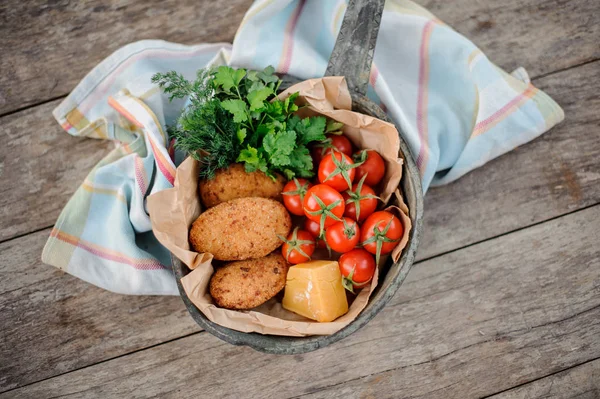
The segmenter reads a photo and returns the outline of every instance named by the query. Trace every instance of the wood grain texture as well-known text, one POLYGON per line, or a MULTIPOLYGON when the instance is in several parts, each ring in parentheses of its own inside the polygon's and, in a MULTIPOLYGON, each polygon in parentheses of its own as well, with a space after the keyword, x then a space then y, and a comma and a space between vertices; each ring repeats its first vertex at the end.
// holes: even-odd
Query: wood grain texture
POLYGON ((0 2, 0 53, 4 55, 0 59, 0 114, 67 94, 96 64, 123 45, 142 39, 160 39, 187 44, 207 42, 231 42, 242 18, 253 0, 218 1, 214 0, 161 0, 140 1, 130 0, 115 0, 100 3, 90 0, 72 2, 68 1, 27 1, 12 0, 0 2))
MULTIPOLYGON (((0 148, 0 231, 0 240, 2 240, 50 226, 55 222, 61 210, 95 164, 109 152, 112 143, 102 140, 73 137, 63 131, 50 113, 59 101, 55 101, 2 118, 0 125, 0 139, 3 144, 0 148)), ((38 254, 31 260, 39 258, 38 254)))
MULTIPOLYGON (((401 397, 406 392, 427 397, 464 397, 484 391, 491 394, 599 356, 597 263, 588 263, 590 239, 600 239, 587 222, 600 213, 597 207, 425 262, 417 266, 390 306, 363 330, 336 345, 312 354, 286 358, 262 355, 245 348, 235 348, 202 333, 6 393, 3 397, 46 397, 72 392, 74 397, 93 396, 143 397, 154 395, 177 397, 232 393, 242 397, 265 397, 262 392, 286 396, 313 394, 318 397, 335 397, 346 384, 357 389, 348 394, 401 397), (583 213, 585 232, 559 224, 583 213), (358 371, 347 359, 361 359, 358 371), (510 370, 510 374, 494 375, 497 370, 510 370), (181 390, 192 380, 192 391, 181 390), (548 224, 556 230, 540 233, 548 224), (576 246, 563 250, 560 244, 576 246)), ((0 391, 84 367, 197 331, 178 298, 121 296, 98 289, 38 262, 48 230, 0 244, 0 391)), ((443 188, 431 190, 427 195, 425 236, 420 256, 430 256, 554 217, 599 202, 597 92, 600 64, 596 62, 535 81, 565 108, 567 120, 557 129, 443 188)), ((0 52, 0 113, 66 94, 97 62, 125 43, 142 38, 165 38, 180 42, 217 41, 224 30, 232 36, 238 24, 221 20, 207 37, 196 38, 204 28, 195 13, 212 16, 215 11, 191 2, 175 7, 173 2, 150 3, 116 2, 100 6, 86 2, 37 3, 8 1, 0 4, 0 52), (182 16, 185 21, 173 24, 154 5, 171 15, 182 16)), ((60 129, 49 114, 58 101, 0 119, 0 188, 0 240, 49 226, 92 166, 108 151, 109 143, 70 137, 60 129)), ((523 64, 534 76, 598 58, 598 5, 591 0, 504 2, 461 0, 452 4, 434 0, 421 3, 475 42, 498 64, 509 69, 523 64)), ((214 7, 221 16, 233 2, 214 7)))
MULTIPOLYGON (((600 61, 542 78, 536 84, 553 96, 564 107, 567 118, 562 124, 534 141, 489 163, 447 186, 431 189, 426 196, 424 227, 418 257, 422 259, 600 202, 600 144, 596 138, 600 130, 597 121, 597 110, 600 106, 596 87, 590 83, 600 81, 600 61)), ((0 240, 6 239, 52 225, 69 198, 96 162, 109 151, 111 144, 103 141, 72 137, 65 133, 52 118, 51 111, 59 102, 55 101, 35 108, 2 118, 0 137, 6 144, 0 148, 0 226, 0 240)))
POLYGON ((493 62, 504 68, 509 72, 520 66, 526 67, 532 78, 600 58, 600 48, 596 39, 600 34, 600 13, 598 13, 598 2, 594 0, 508 0, 504 1, 480 0, 455 0, 450 3, 444 0, 418 0, 417 2, 479 46, 493 62))
POLYGON ((200 330, 189 316, 180 298, 164 296, 124 296, 100 289, 66 274, 56 268, 40 263, 39 257, 50 230, 45 230, 0 244, 0 372, 0 392, 9 389, 72 370, 96 362, 161 343, 200 330))
POLYGON ((301 396, 312 397, 391 397, 462 398, 489 395, 596 358, 600 355, 600 250, 599 239, 600 206, 596 206, 524 230, 423 262, 412 271, 403 288, 386 308, 367 326, 347 339, 319 351, 297 356, 273 356, 225 344, 204 332, 8 392, 0 398, 87 397, 196 397, 201 394, 206 397, 280 398, 301 396))
MULTIPOLYGON (((153 1, 115 0, 101 6, 91 0, 79 2, 60 1, 56 2, 10 0, 0 3, 0 52, 4 55, 0 60, 0 114, 9 111, 67 94, 90 69, 116 49, 127 43, 142 39, 163 39, 188 44, 206 42, 231 41, 242 17, 252 1, 242 0, 219 2, 215 0, 191 1, 153 1)), ((600 16, 594 1, 586 0, 513 0, 505 2, 462 0, 452 2, 451 6, 444 0, 424 0, 419 2, 451 26, 474 41, 495 62, 508 69, 524 66, 535 76, 571 66, 600 57, 600 51, 596 39, 600 33, 600 16)))
POLYGON ((587 206, 600 202, 600 130, 597 111, 600 107, 597 82, 600 82, 600 61, 589 64, 545 77, 534 82, 540 89, 544 90, 564 108, 566 119, 561 124, 533 141, 498 158, 462 177, 454 183, 429 190, 425 198, 425 213, 423 233, 417 258, 421 259, 489 238, 587 206))
MULTIPOLYGON (((445 251, 572 211, 599 202, 599 145, 593 132, 598 132, 596 110, 599 104, 595 89, 590 83, 598 79, 598 62, 544 78, 540 83, 565 106, 568 118, 565 123, 532 143, 498 159, 447 187, 432 189, 426 197, 425 237, 420 250, 420 258, 445 251), (514 173, 515 165, 519 165, 519 173, 514 173)), ((55 102, 3 118, 2 133, 6 135, 5 146, 0 147, 3 170, 1 176, 1 237, 5 238, 52 225, 71 194, 94 164, 108 151, 109 144, 98 140, 74 138, 65 133, 51 119, 50 112, 55 102), (34 141, 30 138, 37 134, 45 139, 34 141), (24 154, 21 160, 13 154, 24 154)), ((12 266, 35 265, 35 273, 28 271, 19 284, 50 272, 55 273, 46 285, 31 285, 29 294, 47 299, 41 312, 74 312, 73 318, 80 319, 79 313, 91 315, 99 312, 94 295, 109 299, 113 294, 103 292, 65 275, 39 263, 39 255, 48 232, 43 232, 35 236, 36 244, 19 256, 12 266), (90 299, 78 298, 81 308, 64 306, 51 300, 56 290, 73 296, 92 295, 90 299), (79 291, 71 291, 71 286, 79 287, 79 291)), ((67 346, 65 350, 72 355, 60 356, 61 334, 49 335, 45 340, 55 358, 60 358, 62 371, 71 370, 144 347, 146 338, 139 337, 147 332, 137 331, 135 323, 121 330, 134 344, 122 345, 118 339, 104 341, 100 350, 89 349, 79 356, 67 346)), ((40 352, 36 361, 13 363, 2 386, 9 387, 19 382, 25 383, 56 374, 55 369, 38 367, 45 357, 40 352)), ((30 310, 24 315, 14 310, 10 317, 0 317, 3 325, 14 323, 13 318, 23 317, 20 326, 38 322, 38 312, 30 310)), ((80 349, 97 339, 93 329, 80 329, 72 344, 80 349)), ((27 343, 20 342, 20 334, 16 331, 4 340, 10 348, 26 349, 27 343)), ((14 290, 15 281, 10 273, 9 278, 0 280, 0 292, 14 290)), ((162 312, 162 298, 145 298, 145 306, 156 307, 156 312, 162 312)), ((190 331, 175 324, 167 337, 176 338, 190 331)), ((29 241, 22 238, 6 244, 16 247, 30 247, 29 241)), ((159 343, 166 335, 152 336, 152 343, 159 343)), ((188 316, 175 301, 183 319, 188 316)), ((135 322, 144 323, 143 311, 135 322)), ((126 296, 118 306, 126 306, 126 296)))
MULTIPOLYGON (((426 197, 424 234, 418 256, 421 259, 559 215, 600 201, 600 191, 598 167, 600 146, 594 136, 599 130, 596 113, 600 103, 595 86, 589 82, 597 82, 600 77, 600 64, 597 62, 540 79, 534 83, 551 94, 564 108, 567 118, 563 123, 537 140, 500 158, 445 187, 430 190, 426 197), (472 229, 474 221, 480 222, 481 229, 472 229), (519 165, 519 172, 515 173, 514 165, 519 165)), ((7 145, 0 147, 0 225, 7 226, 0 231, 1 240, 49 226, 54 222, 63 206, 91 168, 107 151, 109 144, 94 140, 73 138, 64 133, 49 114, 59 101, 55 101, 26 111, 2 118, 0 125, 0 136, 7 145), (31 140, 40 136, 43 140, 31 140)), ((478 2, 472 5, 476 9, 482 5, 478 2)), ((576 15, 580 7, 570 11, 576 15)))
POLYGON ((490 397, 489 399, 559 399, 566 398, 589 399, 595 399, 600 398, 600 359, 598 359, 549 376, 490 397))

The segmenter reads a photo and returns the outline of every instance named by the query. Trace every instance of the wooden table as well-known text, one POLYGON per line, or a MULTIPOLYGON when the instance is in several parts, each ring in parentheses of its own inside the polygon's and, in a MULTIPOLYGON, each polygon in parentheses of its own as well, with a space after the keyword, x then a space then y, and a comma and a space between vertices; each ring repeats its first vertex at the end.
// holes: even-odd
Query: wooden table
POLYGON ((192 321, 178 297, 129 297, 102 290, 40 263, 41 250, 58 213, 92 166, 108 152, 110 143, 68 136, 52 118, 51 111, 93 66, 123 44, 143 38, 159 38, 184 43, 231 41, 250 0, 220 2, 163 0, 95 2, 7 1, 0 3, 0 133, 0 226, 0 398, 127 397, 349 398, 467 398, 478 397, 513 398, 600 398, 600 45, 600 3, 596 0, 422 0, 422 4, 481 47, 492 60, 509 71, 522 64, 528 69, 535 85, 550 94, 565 110, 566 120, 548 133, 449 185, 427 192, 423 238, 416 266, 390 304, 367 326, 349 338, 317 352, 294 356, 273 356, 226 344, 204 332, 192 321))

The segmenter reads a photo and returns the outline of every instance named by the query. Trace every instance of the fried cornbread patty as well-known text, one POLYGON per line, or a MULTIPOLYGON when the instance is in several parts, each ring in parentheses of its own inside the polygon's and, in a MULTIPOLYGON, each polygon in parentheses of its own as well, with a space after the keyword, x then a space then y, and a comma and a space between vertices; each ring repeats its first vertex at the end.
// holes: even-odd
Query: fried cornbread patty
POLYGON ((202 253, 207 252, 213 254, 215 259, 228 261, 241 260, 264 257, 280 246, 282 242, 278 236, 286 237, 291 230, 291 218, 284 206, 275 200, 255 197, 249 197, 227 201, 209 209, 200 215, 192 225, 189 236, 190 242, 195 251, 202 253))
POLYGON ((274 180, 261 171, 247 173, 242 164, 236 163, 225 169, 218 170, 212 180, 204 179, 200 180, 199 189, 200 198, 205 207, 209 208, 230 200, 245 197, 258 197, 269 198, 280 200, 282 191, 286 180, 280 175, 276 175, 277 179, 274 180))
POLYGON ((210 293, 214 301, 218 306, 230 309, 250 309, 258 306, 272 298, 284 288, 289 265, 279 253, 273 253, 265 257, 229 263, 217 269, 210 280, 210 293))

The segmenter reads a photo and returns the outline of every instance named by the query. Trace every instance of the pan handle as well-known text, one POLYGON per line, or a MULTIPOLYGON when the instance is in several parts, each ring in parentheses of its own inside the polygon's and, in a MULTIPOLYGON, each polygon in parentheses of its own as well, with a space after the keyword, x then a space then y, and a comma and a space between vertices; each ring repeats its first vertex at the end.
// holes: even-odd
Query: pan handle
POLYGON ((352 94, 365 96, 367 90, 376 41, 384 8, 385 0, 349 0, 342 24, 324 76, 345 76, 349 88, 352 94))

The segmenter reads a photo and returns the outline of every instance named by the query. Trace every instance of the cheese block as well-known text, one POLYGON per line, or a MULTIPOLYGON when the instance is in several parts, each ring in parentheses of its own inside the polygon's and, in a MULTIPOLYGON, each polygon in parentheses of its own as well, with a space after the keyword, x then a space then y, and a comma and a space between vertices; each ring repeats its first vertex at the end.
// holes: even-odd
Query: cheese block
POLYGON ((329 322, 348 312, 348 304, 345 290, 342 284, 342 278, 337 261, 316 260, 296 265, 289 268, 285 287, 285 292, 282 304, 284 308, 308 318, 321 322, 329 322))

